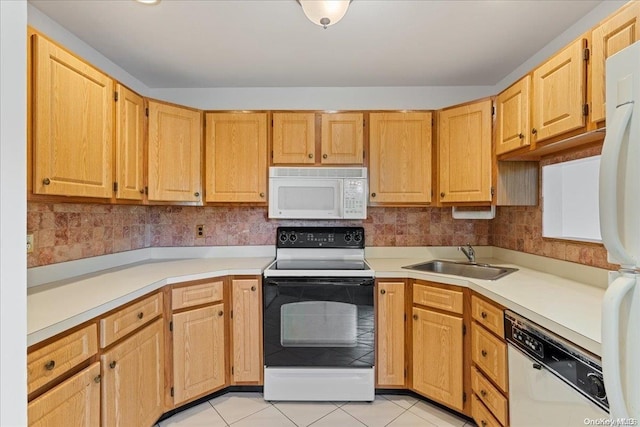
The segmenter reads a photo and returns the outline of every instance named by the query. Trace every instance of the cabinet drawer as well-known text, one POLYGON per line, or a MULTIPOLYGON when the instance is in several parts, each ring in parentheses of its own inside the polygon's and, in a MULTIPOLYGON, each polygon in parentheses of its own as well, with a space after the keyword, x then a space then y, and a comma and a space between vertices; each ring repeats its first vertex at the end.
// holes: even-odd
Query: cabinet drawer
POLYGON ((473 366, 471 369, 471 382, 472 390, 485 405, 500 422, 503 425, 507 425, 508 401, 500 391, 495 387, 473 366))
POLYGON ((413 303, 423 305, 429 307, 460 314, 463 312, 463 292, 456 290, 446 289, 415 283, 413 287, 413 303))
POLYGON ((503 427, 500 423, 483 404, 477 396, 474 393, 472 396, 471 407, 472 417, 476 423, 478 427, 503 427))
POLYGON ((116 341, 162 314, 163 304, 162 293, 157 293, 123 309, 107 317, 100 320, 100 324, 101 336, 100 340, 101 348, 105 348, 116 341))
POLYGON ((507 347, 505 343, 497 338, 477 324, 473 321, 472 328, 472 360, 477 366, 486 376, 497 384, 503 391, 507 391, 507 366, 506 362, 507 352, 507 347))
POLYGON ((175 310, 220 301, 223 299, 223 281, 214 281, 216 282, 205 283, 177 288, 172 289, 172 309, 175 310))
POLYGON ((504 317, 503 310, 490 303, 487 302, 473 295, 471 299, 472 311, 472 318, 484 327, 504 339, 504 317))
POLYGON ((97 353, 97 328, 96 324, 92 324, 80 330, 65 336, 55 341, 48 345, 28 354, 28 394, 36 390, 47 383, 68 371, 97 353))

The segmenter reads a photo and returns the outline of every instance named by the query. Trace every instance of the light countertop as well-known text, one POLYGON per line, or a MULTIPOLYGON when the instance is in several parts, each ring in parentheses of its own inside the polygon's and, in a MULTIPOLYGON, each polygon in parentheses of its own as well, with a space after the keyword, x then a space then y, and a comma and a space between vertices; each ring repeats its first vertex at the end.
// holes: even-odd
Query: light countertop
POLYGON ((72 327, 82 323, 166 285, 183 282, 232 275, 261 275, 263 270, 274 259, 271 257, 211 258, 168 260, 149 260, 105 270, 75 278, 71 278, 40 286, 29 288, 27 299, 27 345, 34 344, 72 327))
MULTIPOLYGON (((197 258, 192 251, 188 254, 194 258, 181 259, 153 258, 75 276, 67 272, 61 280, 58 266, 38 271, 39 275, 51 274, 57 281, 28 288, 27 304, 28 330, 28 345, 35 344, 166 285, 229 275, 260 275, 273 259, 270 250, 247 250, 246 254, 266 256, 250 256, 220 257, 207 253, 197 258)), ((601 304, 605 289, 530 268, 492 256, 505 254, 488 246, 477 250, 479 262, 518 268, 520 270, 495 281, 490 281, 406 270, 401 267, 437 258, 460 260, 458 255, 449 248, 431 248, 428 255, 419 251, 403 251, 403 257, 384 257, 385 253, 394 254, 398 252, 379 250, 367 255, 367 261, 375 272, 376 278, 411 278, 467 287, 485 296, 595 354, 600 355, 600 334, 601 304)), ((567 263, 566 268, 583 268, 577 264, 567 263)), ((74 272, 74 263, 66 267, 66 271, 74 272)))
POLYGON ((367 258, 367 261, 376 272, 376 278, 410 278, 467 287, 481 294, 528 319, 597 355, 601 354, 600 344, 601 340, 601 306, 605 289, 588 285, 492 258, 479 258, 478 262, 501 266, 518 268, 519 270, 495 281, 473 279, 434 273, 426 273, 404 269, 401 267, 427 261, 423 258, 367 258))

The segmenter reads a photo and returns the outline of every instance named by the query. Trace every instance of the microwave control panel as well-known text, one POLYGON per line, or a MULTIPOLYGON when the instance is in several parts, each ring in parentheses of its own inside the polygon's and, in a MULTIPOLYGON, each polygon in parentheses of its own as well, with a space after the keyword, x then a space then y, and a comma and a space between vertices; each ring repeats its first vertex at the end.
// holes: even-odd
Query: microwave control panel
POLYGON ((366 204, 367 196, 366 179, 344 179, 343 188, 344 218, 357 219, 366 219, 366 204))

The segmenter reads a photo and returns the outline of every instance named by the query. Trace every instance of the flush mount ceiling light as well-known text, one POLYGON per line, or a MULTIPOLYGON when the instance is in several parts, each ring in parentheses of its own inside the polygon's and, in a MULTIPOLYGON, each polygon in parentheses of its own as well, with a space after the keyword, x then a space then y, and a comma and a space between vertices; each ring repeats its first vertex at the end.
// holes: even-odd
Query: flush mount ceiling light
POLYGON ((297 0, 308 19, 317 25, 321 26, 325 29, 329 26, 334 25, 342 19, 346 13, 351 0, 297 0))
POLYGON ((134 0, 136 1, 143 4, 150 5, 154 5, 159 3, 161 1, 159 0, 134 0))

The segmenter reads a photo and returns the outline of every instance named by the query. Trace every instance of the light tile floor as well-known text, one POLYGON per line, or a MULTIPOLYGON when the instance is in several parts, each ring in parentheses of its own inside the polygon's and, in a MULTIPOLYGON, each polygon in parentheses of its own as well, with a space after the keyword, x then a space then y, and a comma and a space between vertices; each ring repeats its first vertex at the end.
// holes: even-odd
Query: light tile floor
POLYGON ((377 395, 374 402, 266 402, 261 393, 245 393, 235 392, 223 395, 179 413, 159 423, 157 427, 216 427, 220 426, 247 427, 361 427, 365 426, 374 427, 471 427, 476 425, 428 403, 409 396, 397 395, 377 395))

